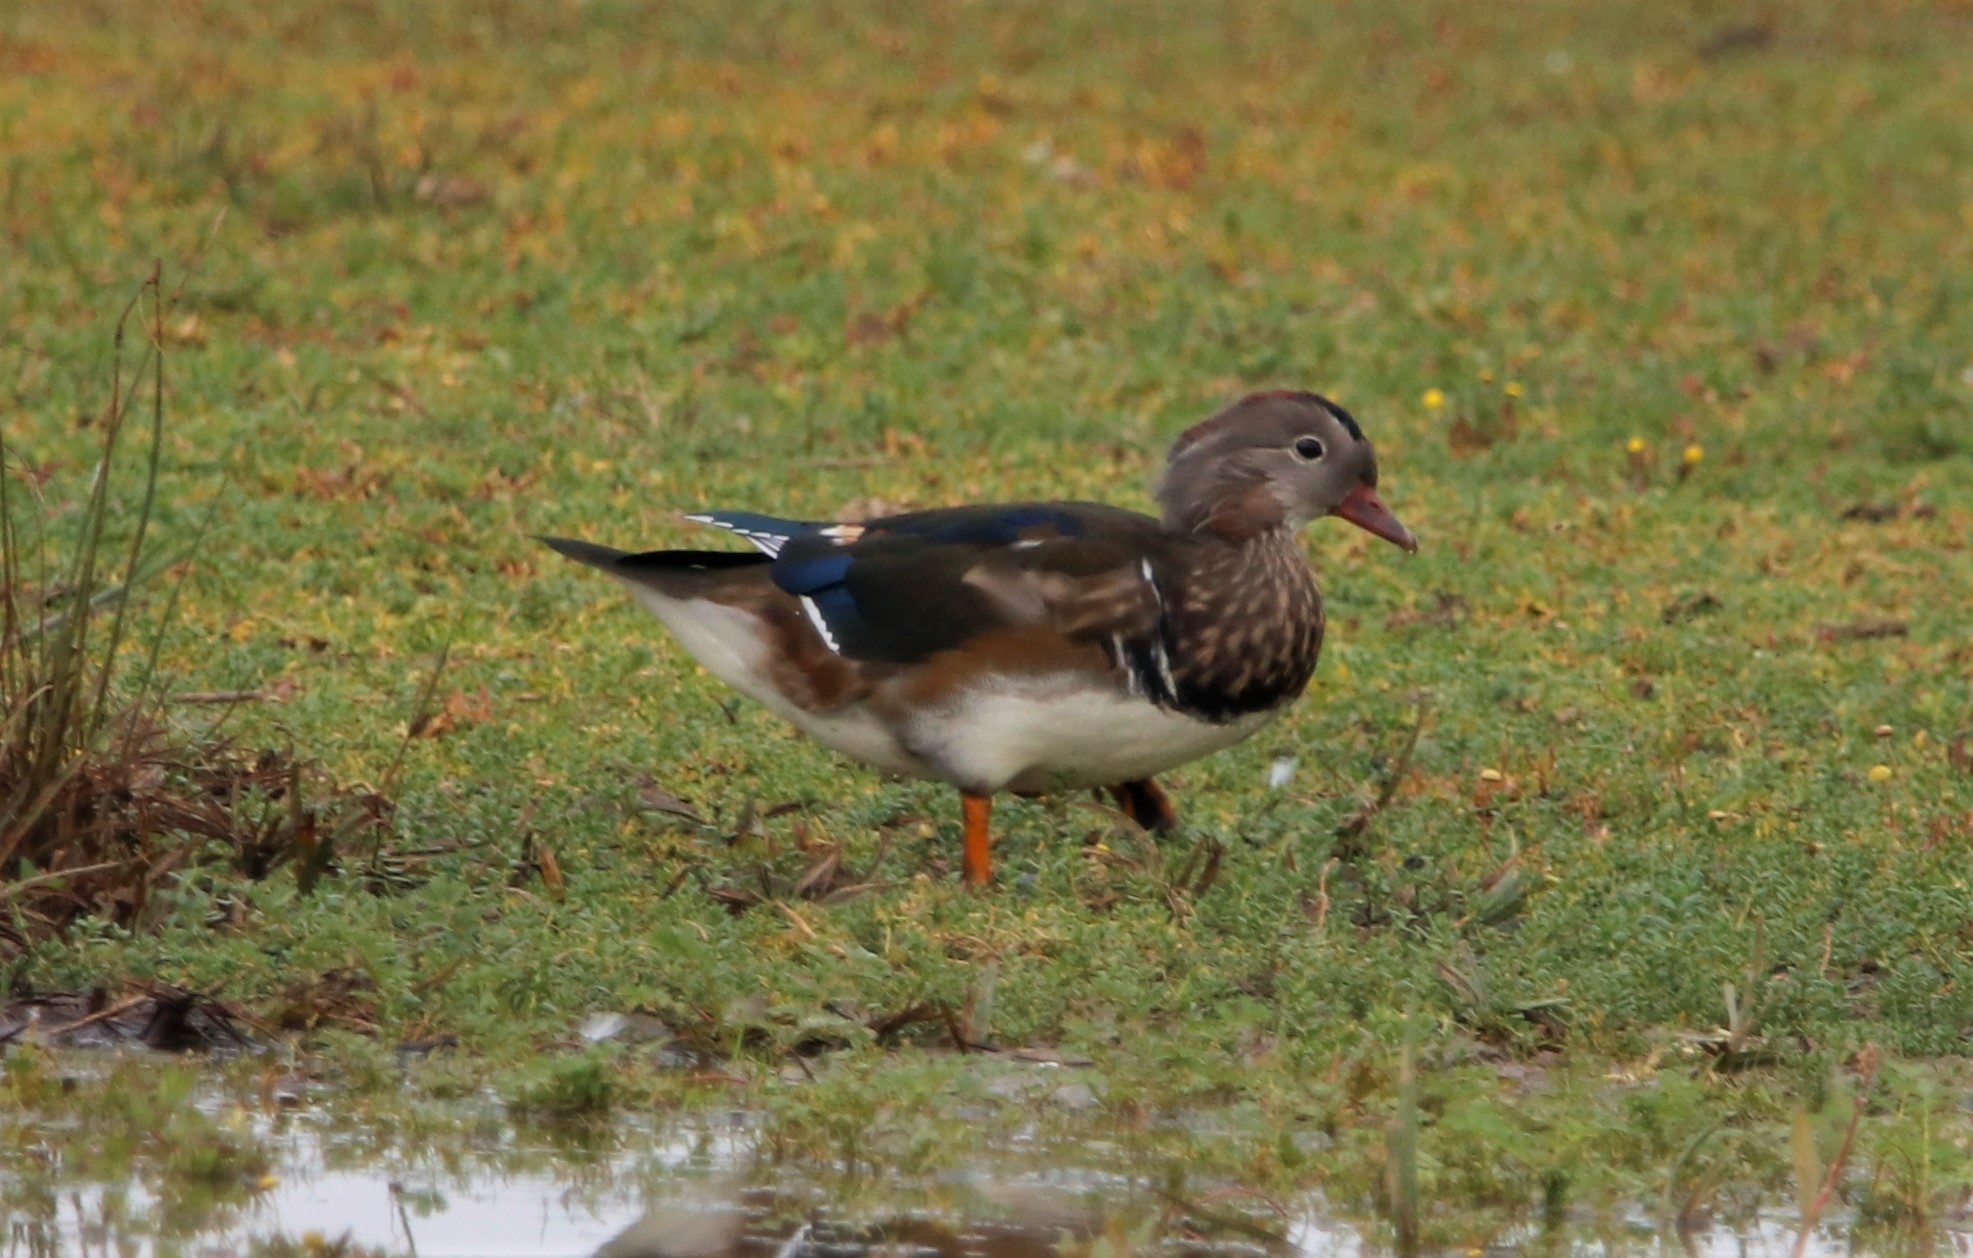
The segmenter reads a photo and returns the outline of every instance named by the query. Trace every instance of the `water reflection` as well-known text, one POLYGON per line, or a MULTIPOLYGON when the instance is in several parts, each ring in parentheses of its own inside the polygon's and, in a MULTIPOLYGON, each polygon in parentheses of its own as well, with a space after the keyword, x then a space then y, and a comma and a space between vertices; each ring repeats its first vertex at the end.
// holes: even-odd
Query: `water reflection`
POLYGON ((1192 1202, 1171 1196, 1172 1175, 1073 1167, 1059 1152, 1038 1147, 1000 1151, 969 1172, 912 1183, 792 1169, 754 1170, 753 1131, 744 1115, 699 1122, 683 1135, 625 1122, 590 1128, 518 1125, 464 1112, 449 1131, 405 1129, 307 1109, 260 1117, 235 1109, 213 1115, 212 1127, 248 1126, 269 1167, 245 1181, 230 1177, 207 1183, 160 1171, 149 1160, 92 1162, 86 1152, 62 1150, 60 1130, 39 1130, 44 1159, 18 1144, 0 1176, 0 1256, 67 1258, 101 1254, 409 1254, 422 1256, 589 1255, 630 1258, 1121 1258, 1153 1254, 1184 1258, 1355 1253, 1355 1234, 1286 1221, 1273 1206, 1229 1188, 1203 1189, 1192 1202))
MULTIPOLYGON (((126 1100, 142 1139, 135 1155, 121 1156, 99 1126, 79 1140, 71 1119, 0 1121, 9 1147, 0 1150, 0 1258, 87 1258, 94 1255, 413 1255, 417 1258, 588 1255, 611 1258, 1350 1258, 1383 1248, 1386 1234, 1375 1220, 1340 1221, 1313 1199, 1281 1204, 1233 1183, 1202 1183, 1172 1159, 1132 1153, 1112 1144, 1020 1145, 983 1151, 967 1171, 914 1177, 762 1163, 755 1119, 741 1113, 698 1115, 683 1127, 627 1120, 589 1126, 517 1124, 496 1104, 463 1102, 443 1113, 388 1118, 302 1104, 258 1112, 216 1099, 191 1123, 180 1113, 148 1129, 140 1100, 126 1100)), ((1785 1216, 1748 1213, 1696 1234, 1667 1234, 1644 1215, 1511 1230, 1472 1254, 1654 1253, 1669 1258, 1790 1254, 1794 1231, 1785 1216)), ((1805 1252, 1828 1256, 1865 1249, 1840 1221, 1832 1221, 1805 1252)), ((1935 1235, 1933 1252, 1966 1252, 1963 1235, 1935 1235)))

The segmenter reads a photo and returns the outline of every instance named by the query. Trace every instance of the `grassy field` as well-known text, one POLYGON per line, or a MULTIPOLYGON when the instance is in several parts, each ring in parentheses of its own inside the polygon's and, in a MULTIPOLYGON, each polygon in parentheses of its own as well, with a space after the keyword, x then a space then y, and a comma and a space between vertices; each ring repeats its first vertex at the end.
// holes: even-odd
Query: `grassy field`
POLYGON ((432 1086, 492 1082, 511 1098, 758 1108, 774 1147, 934 1168, 963 1154, 924 1114, 979 1095, 979 1061, 949 1052, 954 1024, 978 1040, 1088 1056, 1096 1125, 1151 1130, 1173 1113, 1211 1114, 1228 1174, 1374 1208, 1410 1104, 1432 1236, 1472 1241, 1525 1209, 1645 1198, 1680 1210, 1794 1193, 1837 1153, 1860 1049, 1885 1054, 1850 1161, 1860 1217, 1904 1227, 1962 1209, 1973 1175, 1962 1057, 1973 1051, 1973 637, 1973 6, 1947 4, 1655 5, 881 5, 210 3, 24 5, 0 14, 0 423, 58 547, 86 495, 118 312, 162 259, 168 394, 157 527, 168 550, 212 512, 161 656, 175 691, 265 691, 223 719, 245 746, 293 747, 343 783, 392 781, 391 878, 359 850, 316 886, 189 868, 132 931, 85 920, 14 963, 36 988, 167 979, 292 1025, 322 1074, 383 1081, 392 1044, 458 1036, 432 1086), (1063 495, 1140 506, 1169 436, 1246 388, 1315 387, 1351 407, 1380 448, 1384 497, 1424 540, 1415 559, 1338 525, 1309 530, 1332 630, 1310 694, 1269 734, 1174 776, 1189 833, 1158 847, 1079 798, 1002 804, 996 891, 958 887, 956 798, 847 767, 716 687, 614 588, 529 540, 544 531, 633 546, 714 543, 674 514, 704 504, 825 518, 864 498, 916 505, 1063 495), (711 1080, 622 1045, 568 1053, 589 1014, 645 1009, 722 1063, 711 1080), (1199 835, 1229 849, 1210 888, 1181 877, 1199 835), (1415 1096, 1396 1086, 1407 1034, 1421 1064, 1415 1096), (405 725, 449 647, 419 738, 405 725), (1265 785, 1280 753, 1299 759, 1287 788, 1265 785))

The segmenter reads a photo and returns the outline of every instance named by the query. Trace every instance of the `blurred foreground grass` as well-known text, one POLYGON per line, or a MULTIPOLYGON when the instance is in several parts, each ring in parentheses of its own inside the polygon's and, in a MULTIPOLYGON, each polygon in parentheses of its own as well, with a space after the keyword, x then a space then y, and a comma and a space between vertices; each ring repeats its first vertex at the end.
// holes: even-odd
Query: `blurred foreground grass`
MULTIPOLYGON (((748 1101, 824 1144, 960 1067, 872 1047, 872 1025, 916 1006, 954 1010, 977 1037, 1093 1057, 1105 1113, 1131 1121, 1176 1105, 1222 1107, 1259 1131, 1321 1130, 1376 1164, 1407 1011, 1445 1088, 1426 1101, 1425 1191, 1484 1202, 1690 1173, 1709 1157, 1762 1184, 1789 1166, 1788 1111, 1822 1112, 1829 1072, 1869 1041, 1909 1060, 1966 1054, 1973 1037, 1973 683, 1973 127, 1973 6, 1949 4, 1375 6, 244 4, 25 4, 0 15, 0 418, 58 540, 84 500, 115 315, 157 256, 184 290, 167 325, 170 418, 155 529, 185 539, 219 500, 164 657, 180 691, 258 689, 277 699, 226 716, 236 737, 298 746, 343 779, 382 778, 440 647, 452 660, 398 789, 410 884, 185 877, 139 933, 84 926, 19 962, 37 986, 167 978, 318 1029, 459 1040, 496 1075, 598 1011, 644 1008, 744 1063, 748 1101), (1331 605, 1331 643, 1310 696, 1268 736, 1176 775, 1185 818, 1231 848, 1206 895, 1173 887, 1185 842, 1158 853, 1075 799, 1005 806, 997 893, 956 887, 956 811, 947 793, 850 770, 719 691, 619 594, 529 542, 541 530, 636 546, 701 541, 673 512, 713 504, 825 517, 861 497, 924 505, 1016 496, 1092 496, 1139 506, 1168 435, 1249 386, 1318 387, 1354 409, 1379 444, 1389 502, 1426 541, 1415 561, 1321 525, 1309 539, 1331 605), (1335 829, 1375 793, 1423 715, 1397 794, 1340 863, 1335 829), (791 889, 835 844, 864 894, 815 904, 791 889), (784 1053, 841 1044, 819 1086, 781 1080, 784 1053), (1287 790, 1263 787, 1277 752, 1300 761, 1287 790)), ((1967 1125, 1941 1066, 1884 1109, 1886 1142, 1923 1129, 1922 1215, 1969 1184, 1967 1125)), ((1344 1173, 1269 1135, 1248 1146, 1256 1174, 1300 1181, 1344 1173)), ((896 1033, 929 1051, 950 1038, 936 1016, 896 1033)), ((637 1086, 688 1099, 705 1087, 658 1073, 637 1086)))

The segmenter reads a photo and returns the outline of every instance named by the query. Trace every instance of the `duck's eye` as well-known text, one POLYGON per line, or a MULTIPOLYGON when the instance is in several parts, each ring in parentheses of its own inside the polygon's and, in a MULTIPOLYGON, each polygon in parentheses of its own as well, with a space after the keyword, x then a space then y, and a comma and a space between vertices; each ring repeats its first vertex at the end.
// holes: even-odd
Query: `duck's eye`
POLYGON ((1320 440, 1311 436, 1302 436, 1295 441, 1292 448, 1295 454, 1303 460, 1312 462, 1321 458, 1325 452, 1325 448, 1320 440))

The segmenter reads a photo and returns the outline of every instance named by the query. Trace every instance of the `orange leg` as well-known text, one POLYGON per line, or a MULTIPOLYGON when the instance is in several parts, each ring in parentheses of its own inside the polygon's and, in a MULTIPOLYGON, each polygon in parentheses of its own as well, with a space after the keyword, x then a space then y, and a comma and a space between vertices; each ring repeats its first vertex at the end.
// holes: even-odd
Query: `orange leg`
POLYGON ((967 886, 982 887, 990 881, 989 835, 988 826, 992 803, 991 796, 962 792, 963 830, 963 876, 967 886))
POLYGON ((1121 811, 1135 823, 1147 830, 1173 832, 1179 824, 1175 808, 1166 792, 1151 778, 1117 784, 1108 788, 1121 811))

